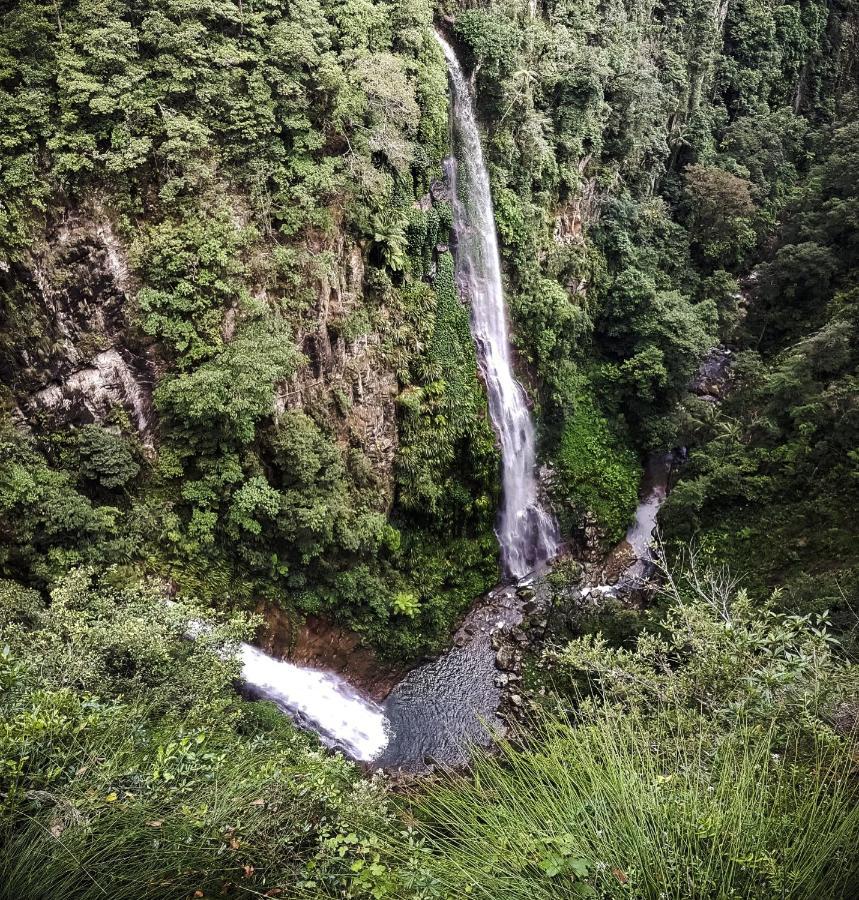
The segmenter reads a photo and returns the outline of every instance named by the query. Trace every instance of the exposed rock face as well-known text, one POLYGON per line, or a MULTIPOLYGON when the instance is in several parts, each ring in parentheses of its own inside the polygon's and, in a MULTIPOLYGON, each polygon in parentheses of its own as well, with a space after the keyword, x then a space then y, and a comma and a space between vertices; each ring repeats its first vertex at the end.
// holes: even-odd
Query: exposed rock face
POLYGON ((584 244, 585 240, 584 232, 587 227, 597 222, 599 215, 601 196, 596 177, 585 178, 584 174, 592 158, 588 155, 578 162, 577 170, 582 179, 580 191, 564 205, 556 211, 553 232, 553 240, 560 245, 584 244))
POLYGON ((13 299, 16 309, 4 308, 1 317, 15 330, 15 345, 5 346, 0 363, 0 377, 8 385, 27 425, 43 422, 53 427, 103 422, 114 408, 124 408, 146 447, 152 449, 154 421, 151 398, 156 366, 147 347, 134 339, 125 313, 131 282, 123 249, 107 219, 95 211, 71 214, 31 251, 29 258, 0 273, 3 291, 13 299))
POLYGON ((303 666, 309 666, 336 672, 377 701, 383 700, 405 673, 405 669, 384 665, 372 650, 362 645, 360 636, 320 618, 310 617, 304 621, 297 620, 278 606, 262 603, 256 609, 265 619, 260 635, 259 645, 269 654, 303 666))
POLYGON ((713 347, 707 354, 701 362, 697 372, 689 387, 690 391, 695 394, 701 399, 714 404, 721 400, 729 387, 733 359, 731 350, 721 347, 713 347))
POLYGON ((315 288, 316 299, 311 324, 297 333, 297 341, 309 362, 280 390, 277 399, 277 410, 301 409, 316 416, 323 415, 342 447, 359 448, 370 462, 379 490, 379 509, 387 509, 394 500, 394 460, 397 447, 396 407, 397 378, 383 358, 381 334, 370 327, 350 324, 363 305, 364 265, 361 246, 351 242, 339 228, 333 243, 310 248, 317 254, 328 252, 334 256, 330 272, 318 278, 315 288))

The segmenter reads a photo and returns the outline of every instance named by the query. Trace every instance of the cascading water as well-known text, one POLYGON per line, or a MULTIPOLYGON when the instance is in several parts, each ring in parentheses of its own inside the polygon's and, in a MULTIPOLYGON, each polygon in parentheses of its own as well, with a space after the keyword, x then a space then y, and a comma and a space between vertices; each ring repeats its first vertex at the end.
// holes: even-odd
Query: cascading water
POLYGON ((452 189, 458 284, 471 305, 471 327, 485 381, 491 418, 500 443, 502 459, 502 499, 497 531, 505 574, 517 579, 555 555, 560 537, 554 517, 540 504, 535 473, 535 435, 525 392, 514 376, 491 195, 471 93, 454 51, 440 35, 435 34, 448 63, 451 85, 454 135, 459 158, 452 156, 445 161, 445 170, 452 189), (460 165, 463 178, 458 178, 460 165))
POLYGON ((259 649, 248 644, 241 644, 239 650, 242 663, 242 678, 249 693, 256 697, 273 701, 301 725, 315 731, 328 746, 342 749, 354 759, 369 761, 376 758, 388 743, 388 722, 380 707, 372 701, 363 697, 341 678, 333 673, 299 666, 269 656, 259 649))

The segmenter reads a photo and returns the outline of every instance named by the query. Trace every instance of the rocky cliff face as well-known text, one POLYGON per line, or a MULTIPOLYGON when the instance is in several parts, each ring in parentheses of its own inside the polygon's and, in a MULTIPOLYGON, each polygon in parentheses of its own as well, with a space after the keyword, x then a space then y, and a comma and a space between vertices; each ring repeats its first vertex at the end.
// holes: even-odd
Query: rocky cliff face
POLYGON ((123 248, 108 219, 99 209, 71 211, 36 244, 25 259, 0 273, 3 292, 9 298, 0 312, 7 337, 0 352, 0 377, 11 393, 19 421, 38 429, 106 422, 114 410, 124 410, 146 449, 155 450, 155 419, 152 406, 152 391, 158 367, 152 348, 132 327, 128 313, 133 284, 123 248))
MULTIPOLYGON (((135 280, 130 270, 126 250, 103 209, 96 206, 67 213, 23 259, 0 272, 0 287, 11 300, 0 309, 5 338, 0 346, 0 379, 7 388, 19 424, 37 430, 110 423, 118 411, 123 411, 150 456, 157 452, 157 420, 152 401, 153 390, 165 368, 153 343, 134 326, 135 280)), ((393 471, 397 440, 395 399, 398 389, 396 377, 383 360, 381 335, 368 328, 347 327, 363 306, 365 269, 362 248, 337 229, 334 237, 308 248, 317 255, 327 254, 332 263, 313 285, 313 305, 294 338, 308 361, 277 393, 276 412, 299 408, 321 419, 343 449, 358 447, 369 461, 380 488, 379 507, 385 509, 393 502, 393 471)), ((225 313, 223 336, 229 340, 235 309, 225 313)))
POLYGON ((309 250, 316 255, 328 254, 332 262, 328 271, 317 278, 314 285, 315 301, 309 315, 295 337, 308 361, 287 384, 280 386, 276 400, 277 412, 298 408, 320 417, 343 449, 358 448, 370 462, 380 490, 379 508, 388 509, 394 500, 394 462, 397 445, 397 432, 395 399, 398 392, 397 378, 383 357, 381 335, 358 317, 364 307, 365 271, 363 248, 338 229, 333 238, 324 241, 309 239, 309 250))

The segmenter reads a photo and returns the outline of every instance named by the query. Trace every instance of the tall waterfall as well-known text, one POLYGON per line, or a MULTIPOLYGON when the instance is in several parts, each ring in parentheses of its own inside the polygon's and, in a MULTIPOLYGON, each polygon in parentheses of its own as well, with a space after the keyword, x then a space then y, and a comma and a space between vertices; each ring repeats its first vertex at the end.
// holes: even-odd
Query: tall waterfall
POLYGON ((452 98, 455 155, 445 160, 445 170, 452 189, 458 284, 471 305, 471 327, 486 385, 491 418, 500 442, 503 474, 502 481, 503 495, 497 529, 505 574, 519 579, 541 562, 554 556, 559 540, 558 527, 552 515, 539 503, 535 467, 535 434, 524 390, 514 377, 492 202, 471 92, 453 50, 441 36, 436 34, 449 68, 452 98))

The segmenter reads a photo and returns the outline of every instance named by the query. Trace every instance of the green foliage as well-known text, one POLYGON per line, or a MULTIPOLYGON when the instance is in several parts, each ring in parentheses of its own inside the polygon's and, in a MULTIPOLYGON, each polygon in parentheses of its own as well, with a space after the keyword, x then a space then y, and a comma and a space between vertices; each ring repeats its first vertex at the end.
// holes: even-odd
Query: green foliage
POLYGON ((393 603, 393 609, 395 613, 405 616, 409 618, 414 618, 418 613, 420 609, 420 602, 418 598, 414 593, 408 592, 399 592, 394 596, 393 603))
POLYGON ((379 838, 391 816, 379 785, 359 779, 353 765, 324 753, 267 705, 241 702, 231 684, 239 669, 231 650, 250 624, 240 618, 224 623, 197 606, 166 603, 161 589, 145 585, 112 586, 117 572, 98 579, 79 569, 58 583, 46 608, 27 597, 28 615, 8 617, 10 593, 22 599, 26 593, 7 582, 0 587, 4 615, 0 620, 0 817, 0 898, 76 897, 162 898, 169 895, 213 894, 236 884, 258 893, 289 890, 293 896, 317 897, 347 889, 355 896, 383 896, 372 891, 389 881, 388 866, 379 864, 379 838), (360 874, 365 864, 374 866, 372 876, 360 874))
POLYGON ((472 896, 488 898, 685 897, 850 897, 859 877, 854 848, 859 832, 855 776, 855 734, 838 726, 838 712, 855 694, 858 676, 842 657, 823 620, 779 615, 767 604, 754 603, 724 572, 708 572, 693 564, 668 581, 667 611, 655 630, 642 631, 632 649, 613 649, 599 636, 585 636, 550 654, 555 674, 587 675, 592 690, 570 710, 568 698, 556 696, 513 742, 500 741, 498 754, 479 754, 469 773, 428 781, 422 792, 404 801, 416 828, 408 843, 423 838, 427 853, 419 873, 410 872, 412 883, 432 896, 472 896))
POLYGON ((685 185, 691 212, 690 235, 708 262, 728 268, 736 265, 756 244, 756 236, 750 222, 756 210, 752 194, 751 182, 717 168, 700 165, 689 165, 684 172, 685 185))
POLYGON ((857 323, 856 270, 855 183, 849 179, 859 157, 858 130, 851 126, 834 129, 831 153, 810 171, 806 188, 790 208, 782 236, 749 288, 752 300, 740 337, 759 350, 739 353, 733 369, 732 390, 720 409, 696 426, 696 445, 664 512, 668 535, 683 542, 700 530, 702 545, 711 555, 749 573, 755 586, 784 585, 783 603, 790 609, 803 610, 814 602, 804 581, 809 577, 819 579, 819 591, 828 597, 843 626, 856 590, 854 573, 857 564, 853 509, 857 502, 857 461, 853 452, 859 437, 853 405, 857 381, 855 338, 857 323))
MULTIPOLYGON (((75 480, 70 474, 50 467, 31 437, 18 430, 8 417, 0 415, 0 529, 3 541, 0 551, 0 570, 4 574, 34 573, 43 578, 48 571, 72 563, 99 558, 109 540, 113 537, 119 510, 112 506, 97 506, 75 488, 75 480)), ((122 457, 125 465, 129 459, 122 457)))
POLYGON ((641 468, 635 455, 621 437, 615 433, 589 397, 583 393, 576 399, 573 413, 567 418, 557 454, 557 484, 555 489, 558 505, 561 509, 568 509, 575 522, 588 513, 593 515, 609 541, 621 540, 632 517, 637 502, 641 468))
POLYGON ((426 330, 427 352, 417 376, 423 384, 406 388, 398 399, 401 416, 401 442, 397 473, 399 490, 398 501, 404 510, 434 514, 449 526, 470 519, 485 524, 494 507, 494 487, 497 468, 497 453, 482 389, 477 377, 477 361, 469 326, 467 309, 459 299, 454 278, 454 262, 450 252, 439 254, 434 285, 434 307, 431 320, 423 325, 426 330))
POLYGON ((859 835, 859 822, 847 751, 832 751, 820 738, 812 743, 807 764, 797 766, 795 746, 785 756, 769 754, 767 727, 747 726, 713 744, 703 738, 681 745, 671 727, 647 722, 639 713, 614 714, 607 711, 588 716, 574 727, 551 720, 535 727, 534 739, 522 750, 502 743, 500 759, 481 755, 468 777, 450 777, 411 803, 409 810, 429 851, 413 883, 433 885, 441 897, 468 896, 498 900, 568 900, 575 897, 709 897, 781 898, 850 897, 857 875, 853 845, 859 835), (812 777, 816 765, 826 774, 812 777))
POLYGON ((835 897, 855 894, 855 750, 842 725, 857 685, 826 630, 828 606, 845 632, 857 590, 857 164, 855 12, 849 3, 740 1, 726 5, 549 3, 320 0, 188 3, 184 0, 23 0, 7 6, 0 35, 0 266, 2 281, 0 471, 0 898, 130 898, 224 894, 409 898, 634 896, 835 897), (626 608, 609 621, 625 648, 585 636, 553 657, 557 676, 593 686, 591 695, 459 780, 439 779, 416 797, 409 820, 395 820, 379 785, 315 748, 271 708, 237 699, 233 648, 250 623, 216 616, 189 596, 220 608, 267 599, 342 622, 398 662, 445 648, 456 619, 496 578, 497 453, 450 252, 451 206, 425 199, 448 143, 445 65, 429 29, 434 14, 454 13, 451 31, 478 98, 519 361, 532 394, 566 527, 590 511, 612 539, 622 535, 637 497, 638 451, 691 442, 690 460, 664 511, 674 540, 699 533, 703 555, 749 568, 751 587, 786 582, 768 604, 700 579, 675 587, 663 622, 626 608), (87 361, 87 344, 64 331, 56 348, 41 325, 56 307, 41 281, 77 299, 61 273, 46 271, 40 243, 88 216, 109 224, 131 252, 126 319, 86 306, 104 336, 146 357, 158 378, 152 466, 114 418, 53 434, 28 410, 41 365, 64 356, 52 379, 87 361), (359 404, 365 369, 334 376, 324 356, 329 343, 367 341, 367 366, 397 392, 396 499, 390 507, 390 447, 366 445, 359 404), (735 345, 732 391, 719 409, 688 396, 687 385, 703 353, 718 340, 735 345), (168 580, 180 603, 138 576, 142 569, 168 580), (295 335, 317 350, 305 369, 295 335))
POLYGON ((582 636, 552 656, 563 670, 585 673, 599 702, 643 711, 653 716, 668 715, 679 731, 694 736, 705 718, 707 728, 728 732, 749 723, 768 722, 773 743, 817 732, 829 733, 835 712, 856 688, 855 668, 846 662, 824 616, 785 615, 773 609, 773 602, 754 601, 725 570, 705 570, 695 558, 676 578, 669 574, 666 591, 668 604, 657 631, 646 630, 637 636, 634 648, 611 648, 600 634, 582 636))
POLYGON ((208 358, 221 347, 221 324, 227 305, 240 307, 248 302, 247 293, 239 279, 243 271, 237 256, 243 238, 223 213, 219 216, 176 222, 168 220, 145 230, 137 236, 133 250, 144 286, 139 293, 138 300, 144 329, 164 342, 177 354, 180 364, 186 366, 208 358))
POLYGON ((78 434, 76 451, 79 457, 81 474, 85 479, 95 482, 108 489, 114 489, 126 485, 140 473, 140 464, 133 449, 126 440, 110 431, 97 425, 89 425, 83 427, 78 434))
POLYGON ((301 358, 289 340, 289 333, 279 322, 262 320, 247 324, 217 356, 188 373, 178 374, 163 382, 156 391, 156 403, 163 414, 169 417, 175 429, 187 442, 188 448, 213 448, 225 442, 243 445, 253 442, 257 422, 274 414, 274 385, 287 378, 297 366, 301 358))

